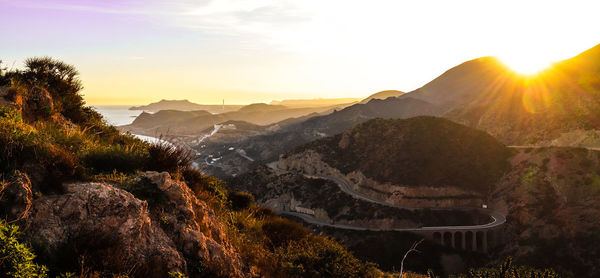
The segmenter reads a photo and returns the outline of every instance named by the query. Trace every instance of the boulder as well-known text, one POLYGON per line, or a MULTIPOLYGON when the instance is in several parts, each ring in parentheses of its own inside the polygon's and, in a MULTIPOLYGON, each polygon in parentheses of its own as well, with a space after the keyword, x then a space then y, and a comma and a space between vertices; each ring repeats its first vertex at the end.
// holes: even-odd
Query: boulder
POLYGON ((74 183, 66 185, 66 193, 61 195, 44 196, 34 201, 29 216, 24 221, 23 226, 27 240, 45 248, 44 253, 59 260, 58 251, 83 256, 88 268, 106 270, 116 273, 128 273, 135 277, 166 277, 169 271, 186 271, 186 261, 170 239, 161 229, 152 223, 146 202, 135 198, 132 194, 106 183, 91 183, 74 183))

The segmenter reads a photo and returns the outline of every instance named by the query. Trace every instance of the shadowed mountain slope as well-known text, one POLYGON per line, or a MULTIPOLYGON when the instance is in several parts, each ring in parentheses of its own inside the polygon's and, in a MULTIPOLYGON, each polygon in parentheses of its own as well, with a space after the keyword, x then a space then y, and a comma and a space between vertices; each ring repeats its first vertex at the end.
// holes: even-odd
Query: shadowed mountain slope
POLYGON ((507 159, 510 154, 508 149, 487 133, 469 128, 442 118, 423 116, 406 119, 374 119, 356 126, 343 133, 315 141, 300 147, 285 156, 310 150, 317 152, 323 161, 345 174, 355 171, 360 171, 367 177, 381 183, 389 183, 408 186, 427 186, 438 187, 449 186, 486 193, 490 187, 507 169, 507 159))

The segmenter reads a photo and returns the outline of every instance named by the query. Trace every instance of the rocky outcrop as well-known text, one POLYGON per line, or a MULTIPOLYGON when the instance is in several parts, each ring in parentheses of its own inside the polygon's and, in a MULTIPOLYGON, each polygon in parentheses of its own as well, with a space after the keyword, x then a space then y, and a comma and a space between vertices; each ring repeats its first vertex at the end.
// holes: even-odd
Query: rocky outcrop
MULTIPOLYGON (((367 177, 360 171, 354 171, 344 174, 340 171, 330 166, 323 161, 320 154, 312 150, 306 150, 303 152, 280 157, 278 164, 280 168, 288 170, 300 171, 309 175, 314 174, 325 176, 331 176, 343 179, 357 191, 389 203, 395 205, 409 207, 443 207, 447 208, 462 207, 479 207, 483 202, 483 198, 477 193, 453 187, 408 186, 399 185, 388 183, 381 183, 367 177)), ((339 144, 344 144, 343 137, 339 144)))
POLYGON ((151 210, 154 221, 161 221, 166 224, 169 236, 188 261, 203 262, 210 272, 221 276, 242 277, 246 276, 243 263, 234 249, 227 239, 224 228, 218 220, 216 213, 204 202, 196 198, 192 190, 184 183, 173 181, 168 173, 146 172, 145 177, 149 178, 167 196, 168 202, 151 210))
POLYGON ((204 202, 197 198, 185 183, 172 180, 168 173, 146 172, 142 178, 148 178, 164 195, 164 202, 149 208, 148 202, 137 198, 132 194, 112 184, 95 182, 77 182, 64 185, 64 194, 34 197, 31 190, 31 183, 27 175, 19 173, 11 182, 2 184, 0 195, 0 207, 6 218, 18 220, 17 224, 23 229, 27 241, 33 244, 41 255, 57 261, 81 258, 85 260, 85 267, 91 270, 100 269, 114 273, 127 273, 132 277, 167 277, 169 271, 179 271, 193 277, 208 275, 227 277, 246 277, 248 272, 235 249, 229 242, 224 228, 214 211, 204 202))
POLYGON ((137 199, 130 193, 103 183, 73 183, 66 185, 66 194, 43 197, 34 201, 30 216, 24 220, 23 227, 29 241, 45 246, 47 254, 52 254, 68 245, 73 246, 75 252, 82 251, 87 261, 93 264, 92 268, 99 267, 118 273, 128 273, 132 270, 134 276, 163 277, 170 271, 185 271, 186 263, 182 255, 176 248, 173 242, 151 219, 147 202, 137 199))

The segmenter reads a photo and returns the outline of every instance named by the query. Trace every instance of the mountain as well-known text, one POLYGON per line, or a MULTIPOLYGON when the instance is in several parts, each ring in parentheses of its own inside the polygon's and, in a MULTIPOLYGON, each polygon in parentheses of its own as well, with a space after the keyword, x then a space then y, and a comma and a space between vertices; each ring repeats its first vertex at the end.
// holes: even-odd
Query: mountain
POLYGON ((360 102, 361 103, 363 104, 368 102, 373 99, 386 99, 390 97, 396 97, 400 96, 404 94, 404 92, 395 90, 385 90, 387 91, 382 91, 371 95, 360 102))
POLYGON ((206 111, 186 111, 164 110, 159 111, 153 114, 144 112, 140 115, 129 125, 120 127, 121 130, 130 131, 133 133, 142 135, 155 136, 162 134, 168 135, 189 136, 201 136, 204 130, 218 124, 228 121, 244 121, 252 124, 261 125, 270 125, 287 119, 306 116, 315 113, 327 113, 338 107, 287 108, 286 106, 258 103, 245 106, 236 111, 217 114, 213 114, 206 111))
POLYGON ((304 116, 303 118, 284 120, 273 125, 265 132, 242 138, 234 141, 230 140, 224 141, 213 140, 203 143, 203 147, 195 148, 205 156, 217 156, 222 157, 219 161, 208 166, 207 172, 225 178, 230 173, 240 173, 249 168, 250 164, 254 164, 254 161, 272 161, 277 159, 279 155, 295 147, 310 141, 339 133, 357 124, 375 118, 408 118, 423 115, 431 115, 436 113, 436 106, 421 100, 409 98, 386 101, 375 99, 365 104, 358 104, 323 115, 304 116), (222 151, 231 147, 242 150, 254 160, 239 160, 239 156, 227 154, 222 151))
POLYGON ((211 113, 222 113, 226 112, 235 111, 242 107, 242 105, 205 105, 193 103, 187 100, 165 100, 161 100, 161 101, 141 106, 135 106, 128 109, 131 110, 142 110, 146 111, 155 112, 162 110, 173 110, 186 111, 205 110, 211 113))
POLYGON ((600 140, 596 139, 600 121, 600 44, 572 58, 554 64, 548 69, 533 76, 518 75, 492 57, 485 57, 466 62, 451 69, 422 87, 399 98, 408 97, 420 99, 436 105, 440 108, 439 112, 442 116, 478 129, 485 130, 505 143, 511 145, 552 145, 558 142, 565 142, 564 138, 572 138, 573 133, 580 134, 594 140, 579 140, 590 146, 600 146, 600 140))
POLYGON ((325 99, 319 98, 317 99, 289 99, 278 101, 275 100, 270 102, 270 104, 275 105, 283 105, 289 107, 294 107, 298 108, 307 107, 317 107, 341 105, 345 106, 353 104, 361 100, 357 98, 343 98, 325 99))
MULTIPOLYGON (((484 195, 489 191, 490 187, 507 170, 507 159, 510 153, 506 147, 487 133, 466 127, 445 119, 427 116, 406 119, 374 119, 358 125, 340 134, 314 141, 299 147, 281 157, 280 163, 295 168, 304 161, 312 161, 301 167, 329 167, 339 171, 341 175, 357 175, 371 181, 358 186, 373 186, 427 187, 454 188, 484 195)), ((304 170, 307 172, 321 172, 325 169, 304 170)))

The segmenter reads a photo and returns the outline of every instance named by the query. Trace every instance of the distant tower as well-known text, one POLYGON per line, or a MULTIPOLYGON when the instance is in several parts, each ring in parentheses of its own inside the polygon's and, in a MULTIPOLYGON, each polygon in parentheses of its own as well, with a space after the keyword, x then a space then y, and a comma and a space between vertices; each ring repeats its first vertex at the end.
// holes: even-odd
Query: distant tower
POLYGON ((224 98, 222 101, 222 111, 226 110, 225 109, 224 106, 224 98))

